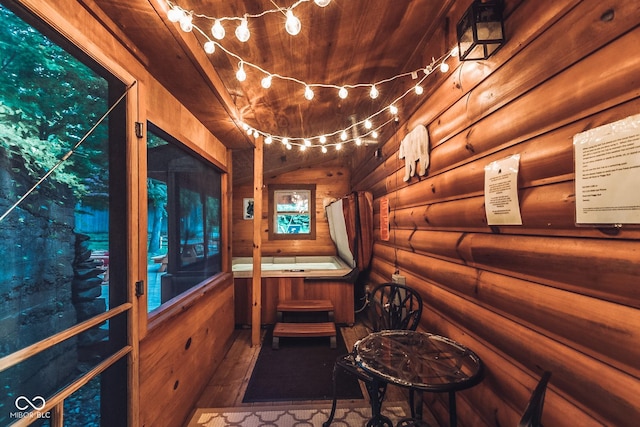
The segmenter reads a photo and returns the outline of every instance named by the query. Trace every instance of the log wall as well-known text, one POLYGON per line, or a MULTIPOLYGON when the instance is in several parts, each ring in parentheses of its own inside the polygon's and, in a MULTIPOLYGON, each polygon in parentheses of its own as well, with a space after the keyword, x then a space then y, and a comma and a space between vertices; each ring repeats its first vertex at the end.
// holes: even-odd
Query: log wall
MULTIPOLYGON (((405 118, 396 134, 381 147, 382 159, 363 153, 354 165, 351 188, 374 193, 374 228, 380 224, 380 197, 389 197, 391 233, 389 241, 381 241, 377 232, 369 282, 387 282, 396 270, 406 276, 407 284, 420 290, 426 305, 420 328, 448 336, 474 349, 487 365, 483 383, 458 394, 459 423, 464 426, 515 426, 543 370, 553 371, 542 418, 546 426, 633 426, 640 417, 640 315, 640 230, 636 225, 617 228, 575 227, 573 136, 577 133, 640 113, 640 56, 634 53, 640 41, 640 3, 623 0, 577 0, 558 2, 550 0, 506 0, 506 45, 487 61, 452 63, 452 72, 434 78, 430 96, 414 114, 405 118), (523 226, 487 226, 484 204, 484 165, 520 153, 518 192, 523 226), (404 162, 398 159, 399 142, 416 124, 424 124, 429 131, 431 154, 428 175, 403 182, 404 162)), ((431 393, 427 403, 445 426, 447 418, 447 397, 431 393)), ((631 191, 639 183, 621 183, 631 191)))

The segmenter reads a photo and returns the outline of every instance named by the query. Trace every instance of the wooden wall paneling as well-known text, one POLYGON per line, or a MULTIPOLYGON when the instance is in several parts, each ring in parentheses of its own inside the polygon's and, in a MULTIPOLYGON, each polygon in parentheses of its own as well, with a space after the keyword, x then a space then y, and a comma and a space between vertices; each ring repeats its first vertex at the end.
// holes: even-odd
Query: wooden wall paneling
MULTIPOLYGON (((547 5, 558 13, 566 14, 555 24, 526 45, 513 52, 513 56, 498 69, 475 87, 463 98, 441 115, 430 133, 435 145, 439 145, 461 129, 466 128, 517 98, 527 91, 542 84, 546 80, 559 73, 617 38, 622 33, 638 25, 637 19, 638 13, 636 5, 624 0, 619 0, 603 3, 598 0, 578 1, 575 7, 567 12, 565 4, 547 5), (608 9, 615 10, 615 24, 600 18, 608 9), (566 39, 561 52, 553 49, 558 38, 566 39), (500 85, 500 91, 496 93, 495 88, 497 81, 500 85)), ((522 9, 536 8, 538 13, 545 7, 541 4, 526 2, 522 9)), ((518 37, 522 28, 514 28, 513 36, 518 37)), ((537 19, 534 24, 554 22, 537 19)), ((522 25, 532 25, 530 19, 522 25)), ((519 8, 514 14, 520 13, 519 8)))
MULTIPOLYGON (((474 348, 490 366, 483 384, 463 393, 459 408, 461 423, 477 426, 477 409, 487 425, 514 425, 542 369, 554 371, 542 421, 549 425, 632 425, 640 410, 636 398, 639 386, 636 348, 640 298, 633 284, 637 277, 639 228, 631 225, 621 229, 575 226, 575 199, 572 138, 575 134, 637 113, 640 105, 637 59, 624 54, 638 41, 640 5, 618 0, 603 3, 591 0, 580 2, 508 2, 507 45, 487 61, 462 63, 385 145, 383 160, 360 165, 353 173, 352 187, 390 198, 391 240, 382 243, 377 229, 370 278, 371 283, 387 281, 398 268, 410 285, 418 288, 427 304, 421 327, 448 335, 474 348), (488 227, 483 207, 484 165, 513 153, 521 154, 518 187, 523 226, 488 227), (396 159, 397 140, 418 122, 429 126, 432 147, 429 175, 402 182, 403 164, 396 159)), ((446 401, 432 396, 436 414, 446 420, 446 401)), ((374 224, 380 224, 379 201, 374 201, 374 224)))
POLYGON ((205 291, 196 291, 200 293, 197 303, 183 307, 175 312, 171 319, 159 323, 150 329, 147 335, 140 343, 140 393, 144 399, 141 407, 140 426, 174 426, 183 424, 191 411, 191 407, 207 384, 210 376, 222 359, 230 345, 233 328, 233 283, 231 275, 227 274, 219 278, 217 284, 205 291))
MULTIPOLYGON (((508 321, 491 311, 480 309, 477 305, 437 287, 430 287, 428 296, 436 308, 447 313, 452 320, 458 322, 476 335, 492 342, 503 352, 531 369, 538 366, 553 372, 555 385, 573 398, 577 406, 581 406, 584 411, 605 424, 626 425, 640 416, 640 409, 637 405, 637 398, 640 388, 637 379, 621 371, 572 349, 561 343, 513 322, 508 321)), ((568 425, 574 425, 572 419, 568 425)))
MULTIPOLYGON (((531 324, 516 323, 511 319, 474 303, 475 286, 472 282, 474 275, 470 268, 453 264, 450 271, 442 271, 447 266, 444 261, 435 261, 428 273, 424 270, 401 268, 402 273, 406 276, 408 284, 419 289, 427 305, 447 314, 447 318, 485 340, 493 344, 502 352, 532 370, 537 366, 554 371, 555 384, 564 384, 568 395, 574 397, 573 404, 584 409, 584 405, 596 412, 585 411, 600 421, 609 420, 616 425, 622 425, 640 415, 640 408, 633 403, 640 386, 635 377, 585 354, 530 328, 531 324), (437 286, 425 285, 425 272, 431 283, 441 283, 437 286), (618 381, 624 384, 624 390, 612 383, 618 381), (589 370, 599 373, 595 376, 588 374, 589 370), (434 279, 434 271, 442 275, 434 279), (568 366, 566 360, 572 360, 568 366)), ((390 276, 394 269, 391 262, 374 258, 375 269, 381 277, 390 276)), ((610 339, 603 324, 600 347, 606 346, 610 339)), ((587 317, 581 327, 593 327, 587 317)), ((468 337, 451 337, 464 343, 468 337)))
MULTIPOLYGON (((640 84, 638 84, 637 61, 635 57, 619 54, 628 51, 640 42, 640 27, 617 39, 600 50, 513 101, 507 107, 499 110, 472 125, 463 133, 458 133, 445 143, 432 148, 431 163, 430 167, 437 170, 462 164, 479 155, 485 156, 515 143, 544 133, 577 120, 636 98, 640 95, 640 84), (584 69, 590 70, 590 74, 585 76, 584 69), (615 71, 611 66, 612 62, 616 64, 615 71), (570 98, 575 102, 565 102, 570 98), (592 75, 600 76, 596 80, 592 75)), ((465 106, 460 106, 458 114, 464 114, 465 106)), ((428 126, 430 135, 434 133, 434 126, 428 126)), ((501 85, 500 81, 495 81, 495 85, 501 85)))
POLYGON ((234 309, 235 325, 251 325, 251 303, 252 299, 251 292, 251 278, 234 278, 234 309))
MULTIPOLYGON (((406 209, 396 212, 392 210, 390 216, 391 221, 404 221, 408 224, 414 223, 421 208, 423 212, 423 228, 453 231, 457 230, 469 232, 490 232, 502 234, 539 234, 553 236, 564 236, 602 237, 618 239, 637 239, 640 235, 638 228, 633 226, 619 228, 607 227, 575 227, 575 191, 573 182, 563 182, 563 183, 521 190, 519 196, 523 226, 487 226, 483 195, 479 196, 431 204, 426 203, 421 207, 406 209)), ((374 214, 374 224, 379 224, 379 214, 374 214)), ((389 196, 390 204, 395 197, 389 196)))
MULTIPOLYGON (((479 355, 485 364, 486 374, 480 385, 467 390, 459 395, 458 406, 460 418, 473 421, 469 425, 476 425, 481 422, 477 417, 481 416, 483 421, 492 426, 503 426, 516 425, 542 373, 542 368, 537 366, 531 371, 525 369, 516 361, 503 354, 484 340, 479 340, 467 331, 451 321, 446 315, 430 306, 423 326, 429 331, 435 331, 446 336, 464 337, 466 345, 479 355)), ((583 412, 581 408, 570 402, 561 391, 556 389, 553 378, 548 387, 542 421, 544 425, 561 426, 567 423, 574 426, 600 426, 603 424, 583 412)), ((447 401, 441 396, 440 419, 446 420, 447 401)))

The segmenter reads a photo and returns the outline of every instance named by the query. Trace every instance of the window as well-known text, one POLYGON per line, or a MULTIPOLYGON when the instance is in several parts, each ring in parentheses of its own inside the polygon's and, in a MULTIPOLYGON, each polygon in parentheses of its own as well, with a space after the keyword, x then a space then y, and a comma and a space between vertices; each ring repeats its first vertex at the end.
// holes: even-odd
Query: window
POLYGON ((220 234, 221 208, 221 173, 213 166, 195 154, 187 150, 183 145, 151 123, 148 123, 148 210, 149 214, 148 245, 148 311, 152 311, 171 299, 221 271, 220 234))
POLYGON ((315 239, 315 185, 269 185, 269 216, 270 220, 269 235, 269 239, 315 239))
POLYGON ((0 2, 0 17, 3 23, 0 33, 0 177, 0 251, 3 265, 0 274, 0 326, 1 336, 0 357, 7 357, 11 364, 0 372, 0 425, 10 425, 26 413, 17 399, 38 397, 44 401, 56 395, 64 397, 64 425, 122 425, 126 420, 126 363, 113 364, 100 374, 91 371, 127 344, 127 312, 112 317, 81 333, 73 332, 72 328, 81 322, 90 321, 127 302, 126 259, 127 238, 125 105, 122 101, 87 138, 82 139, 127 88, 86 55, 22 9, 10 10, 14 2, 0 2), (54 340, 24 354, 19 351, 58 334, 67 334, 66 339, 56 344, 54 340), (80 380, 89 380, 77 390, 70 390, 68 385, 80 380), (102 390, 125 390, 114 395, 102 390))

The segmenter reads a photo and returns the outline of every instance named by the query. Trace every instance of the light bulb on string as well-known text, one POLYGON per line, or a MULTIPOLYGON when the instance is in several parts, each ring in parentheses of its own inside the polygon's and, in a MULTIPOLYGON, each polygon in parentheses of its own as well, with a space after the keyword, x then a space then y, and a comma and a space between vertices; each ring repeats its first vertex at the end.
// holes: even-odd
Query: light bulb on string
POLYGON ((348 92, 346 88, 345 87, 341 87, 339 90, 338 95, 341 99, 346 99, 348 95, 348 92))
POLYGON ((365 130, 366 128, 367 130, 372 128, 372 124, 371 120, 367 119, 366 119, 364 123, 365 130))
POLYGON ((264 142, 266 145, 270 145, 272 142, 272 138, 270 135, 265 138, 264 142))
POLYGON ((356 145, 358 146, 362 145, 362 141, 360 137, 357 137, 355 140, 356 145))
POLYGON ((292 149, 292 145, 288 143, 286 145, 287 150, 291 150, 292 149))
POLYGON ((329 4, 331 0, 314 0, 315 4, 321 7, 325 7, 329 4))
POLYGON ((414 89, 414 90, 417 95, 422 95, 424 91, 423 87, 419 85, 416 85, 414 89))
POLYGON ((226 33, 224 28, 221 23, 220 19, 216 19, 213 26, 212 26, 211 30, 213 37, 219 40, 220 40, 224 38, 226 33))
POLYGON ((240 24, 237 28, 236 27, 235 34, 239 41, 244 42, 248 41, 250 37, 250 32, 248 26, 248 22, 246 17, 243 17, 240 24))
POLYGON ((293 16, 293 12, 290 8, 286 13, 286 19, 285 28, 288 33, 293 36, 298 35, 301 29, 301 24, 299 19, 294 15, 293 16))
POLYGON ((378 132, 374 130, 374 131, 371 132, 371 136, 375 139, 379 138, 378 137, 378 132))
POLYGON ((289 145, 289 141, 287 137, 283 137, 285 138, 281 138, 283 139, 281 140, 282 144, 286 146, 289 145))
POLYGON ((253 135, 253 136, 256 140, 259 136, 259 134, 257 130, 254 130, 253 135))
POLYGON ((346 131, 343 130, 340 135, 340 139, 343 141, 346 141, 347 137, 348 137, 346 131))
POLYGON ((305 89, 304 96, 307 100, 312 100, 314 97, 314 93, 312 89, 307 85, 305 89))
POLYGON ((459 53, 459 48, 460 47, 456 46, 451 50, 450 55, 452 57, 458 57, 459 53))
POLYGON ((177 6, 172 6, 167 13, 167 17, 170 22, 177 23, 181 19, 185 12, 180 8, 177 6))
POLYGON ((322 146, 321 150, 323 154, 324 153, 327 153, 327 148, 326 146, 322 146))
POLYGON ((299 148, 301 152, 306 151, 307 147, 306 145, 300 145, 300 147, 299 148))
POLYGON ((213 54, 215 51, 215 44, 213 41, 209 40, 204 45, 204 49, 207 54, 213 54))
POLYGON ((389 106, 389 112, 394 116, 398 114, 398 108, 394 105, 393 104, 389 106))
POLYGON ((247 76, 245 71, 244 68, 243 63, 241 60, 239 63, 239 67, 237 72, 236 75, 237 80, 241 82, 245 81, 247 76))
POLYGON ((335 145, 335 149, 338 151, 341 150, 342 146, 342 143, 339 143, 335 145))
POLYGON ((267 89, 271 87, 272 81, 272 76, 270 75, 268 75, 261 80, 261 86, 265 89, 267 89))
POLYGON ((180 23, 180 28, 185 32, 191 32, 193 29, 193 24, 192 22, 193 18, 191 13, 184 12, 182 17, 181 17, 179 21, 180 23))
POLYGON ((449 69, 449 65, 445 62, 442 62, 440 65, 440 70, 442 73, 446 73, 449 69))
POLYGON ((319 140, 321 144, 325 144, 327 140, 326 138, 327 137, 323 135, 321 136, 320 136, 319 140))
POLYGON ((370 95, 371 99, 375 99, 379 96, 379 92, 375 85, 372 85, 370 92, 370 95))
POLYGON ((308 147, 312 146, 311 145, 311 141, 307 139, 304 139, 304 145, 308 147))

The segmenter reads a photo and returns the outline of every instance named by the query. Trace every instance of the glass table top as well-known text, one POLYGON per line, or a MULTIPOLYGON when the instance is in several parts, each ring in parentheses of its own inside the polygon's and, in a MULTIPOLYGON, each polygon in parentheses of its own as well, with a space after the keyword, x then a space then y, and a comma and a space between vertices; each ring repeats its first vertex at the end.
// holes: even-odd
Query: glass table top
POLYGON ((446 337, 423 332, 399 330, 389 330, 370 334, 356 343, 354 347, 357 363, 365 370, 387 382, 419 390, 441 392, 462 390, 473 386, 481 380, 483 367, 482 361, 474 352, 462 345, 446 337))

